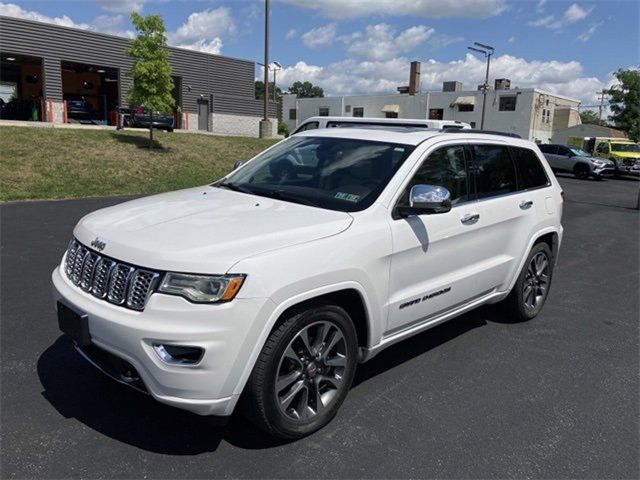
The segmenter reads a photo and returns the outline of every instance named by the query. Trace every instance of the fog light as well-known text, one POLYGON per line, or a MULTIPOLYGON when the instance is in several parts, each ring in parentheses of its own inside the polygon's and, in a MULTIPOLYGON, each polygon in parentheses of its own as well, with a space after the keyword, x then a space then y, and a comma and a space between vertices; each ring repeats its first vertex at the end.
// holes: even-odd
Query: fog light
POLYGON ((165 363, 175 365, 192 365, 198 363, 201 359, 204 353, 203 349, 198 347, 171 345, 157 344, 153 344, 153 348, 158 355, 165 363))

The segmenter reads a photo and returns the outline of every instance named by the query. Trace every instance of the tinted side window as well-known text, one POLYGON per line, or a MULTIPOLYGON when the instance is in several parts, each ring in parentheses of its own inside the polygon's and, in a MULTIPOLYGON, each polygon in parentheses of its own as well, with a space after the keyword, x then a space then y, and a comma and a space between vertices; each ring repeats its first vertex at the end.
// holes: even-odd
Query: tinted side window
POLYGON ((442 186, 448 189, 451 194, 451 200, 453 205, 468 200, 467 174, 464 151, 464 146, 448 146, 439 149, 431 153, 423 162, 405 190, 398 204, 405 206, 409 204, 409 191, 414 185, 423 184, 442 186))
POLYGON ((316 121, 312 122, 309 122, 302 125, 296 132, 296 133, 314 129, 317 129, 319 125, 320 124, 316 121))
POLYGON ((514 146, 511 150, 516 166, 518 177, 518 186, 520 190, 523 190, 547 186, 549 181, 545 171, 538 157, 534 151, 526 148, 515 148, 514 146))
POLYGON ((474 155, 474 165, 476 188, 478 198, 485 198, 504 194, 516 191, 516 178, 515 169, 507 147, 498 145, 476 145, 472 147, 474 155))
POLYGON ((571 155, 571 151, 567 148, 563 146, 559 146, 561 147, 558 147, 558 154, 564 156, 569 156, 571 155))

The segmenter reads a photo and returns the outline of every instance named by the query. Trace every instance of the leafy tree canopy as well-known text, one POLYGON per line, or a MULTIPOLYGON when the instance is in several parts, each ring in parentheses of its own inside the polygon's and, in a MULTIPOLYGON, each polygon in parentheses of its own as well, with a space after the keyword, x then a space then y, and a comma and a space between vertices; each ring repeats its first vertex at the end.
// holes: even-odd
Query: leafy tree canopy
POLYGON ((599 125, 603 126, 607 124, 604 120, 600 120, 599 115, 595 112, 591 110, 585 110, 580 113, 581 124, 586 124, 599 125))
POLYGON ((172 93, 174 85, 167 44, 166 29, 163 19, 160 15, 154 15, 142 16, 135 12, 131 14, 131 20, 137 32, 136 38, 132 40, 125 53, 135 61, 131 70, 133 84, 127 95, 127 99, 130 105, 143 105, 151 112, 170 113, 176 106, 172 93))
MULTIPOLYGON (((259 80, 255 82, 255 99, 264 99, 264 82, 259 80)), ((269 100, 273 99, 273 82, 269 82, 268 87, 269 85, 269 100)), ((283 92, 280 87, 276 87, 276 98, 281 97, 283 92)))
POLYGON ((324 97, 324 92, 322 88, 318 86, 314 86, 311 82, 307 81, 304 82, 296 81, 289 88, 289 93, 294 94, 299 98, 303 98, 324 97))
POLYGON ((612 114, 609 118, 613 121, 616 127, 626 132, 633 141, 640 141, 640 70, 636 69, 628 69, 630 70, 619 69, 615 75, 618 83, 605 92, 609 97, 610 106, 612 114))

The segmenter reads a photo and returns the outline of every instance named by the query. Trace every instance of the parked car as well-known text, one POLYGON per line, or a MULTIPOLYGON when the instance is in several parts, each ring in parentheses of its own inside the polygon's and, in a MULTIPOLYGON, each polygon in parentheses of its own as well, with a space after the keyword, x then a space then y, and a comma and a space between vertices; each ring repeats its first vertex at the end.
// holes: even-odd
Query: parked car
POLYGON ((640 175, 640 145, 631 141, 618 139, 614 140, 608 139, 597 143, 595 147, 594 155, 601 158, 610 160, 615 163, 616 173, 622 175, 640 175))
POLYGON ((153 124, 153 128, 161 130, 165 130, 168 132, 172 132, 174 128, 174 117, 171 115, 166 115, 159 112, 156 112, 151 116, 148 109, 144 107, 137 107, 132 110, 129 122, 131 127, 140 128, 149 128, 151 123, 153 124))
POLYGON ((479 306, 499 302, 510 321, 532 320, 542 309, 549 291, 563 233, 561 222, 563 203, 561 187, 535 143, 511 137, 470 132, 402 131, 349 128, 304 132, 277 143, 214 184, 142 198, 91 213, 80 220, 65 254, 51 275, 59 325, 86 359, 118 381, 146 392, 160 402, 203 415, 229 417, 240 400, 245 414, 260 427, 277 437, 298 438, 319 429, 332 419, 348 393, 358 362, 365 362, 389 346, 479 306), (314 157, 316 162, 295 163, 300 155, 314 157))
POLYGON ((609 160, 595 158, 579 148, 555 144, 544 144, 539 146, 549 164, 554 171, 573 173, 577 178, 585 179, 591 177, 597 179, 601 179, 606 176, 612 176, 615 172, 615 166, 613 162, 609 160))
POLYGON ((328 128, 351 127, 380 126, 390 126, 410 128, 430 128, 435 129, 450 128, 471 129, 470 124, 453 120, 404 119, 394 118, 353 117, 317 116, 307 119, 293 131, 292 135, 298 133, 309 130, 328 128))
POLYGON ((83 97, 67 97, 67 114, 69 118, 81 120, 90 120, 97 116, 97 114, 94 109, 92 105, 83 97))

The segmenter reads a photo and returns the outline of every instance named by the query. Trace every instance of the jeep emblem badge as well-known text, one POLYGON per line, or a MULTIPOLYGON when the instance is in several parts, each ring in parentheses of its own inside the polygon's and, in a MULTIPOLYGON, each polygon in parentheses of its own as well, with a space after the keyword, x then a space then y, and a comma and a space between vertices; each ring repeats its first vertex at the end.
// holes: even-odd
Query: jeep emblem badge
POLYGON ((91 246, 95 248, 100 251, 103 251, 106 246, 106 242, 102 241, 97 237, 91 242, 91 246))

